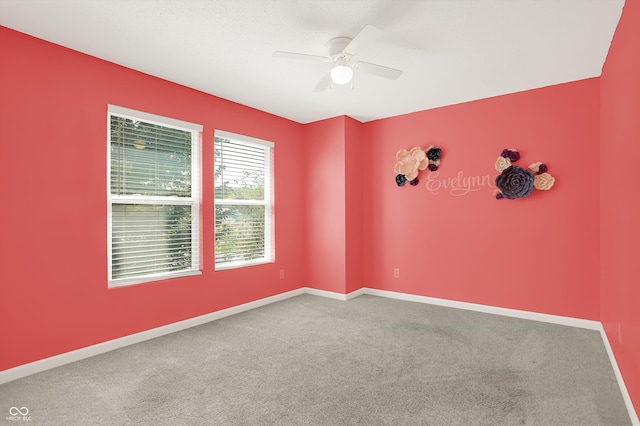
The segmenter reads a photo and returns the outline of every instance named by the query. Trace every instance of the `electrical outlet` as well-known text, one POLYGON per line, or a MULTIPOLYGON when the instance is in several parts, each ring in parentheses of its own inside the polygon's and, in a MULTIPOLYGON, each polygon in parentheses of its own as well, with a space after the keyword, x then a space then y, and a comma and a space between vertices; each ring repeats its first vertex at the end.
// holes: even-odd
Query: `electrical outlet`
POLYGON ((285 271, 286 270, 282 269, 280 271, 280 279, 284 279, 285 277, 285 271))
POLYGON ((399 268, 394 268, 394 278, 399 278, 400 274, 400 272, 399 268))

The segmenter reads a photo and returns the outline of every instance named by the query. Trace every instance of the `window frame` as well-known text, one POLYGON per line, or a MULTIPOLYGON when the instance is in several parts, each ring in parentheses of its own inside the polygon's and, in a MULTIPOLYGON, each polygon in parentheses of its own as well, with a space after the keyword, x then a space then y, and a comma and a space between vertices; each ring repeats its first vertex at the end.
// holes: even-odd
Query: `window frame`
POLYGON ((228 139, 240 144, 264 149, 265 154, 264 169, 264 196, 263 200, 222 199, 216 198, 215 189, 215 178, 214 181, 214 191, 213 195, 214 201, 214 270, 219 271, 247 267, 264 264, 275 263, 275 224, 274 207, 275 203, 274 184, 274 153, 275 143, 261 139, 217 129, 214 132, 214 171, 216 162, 215 156, 216 138, 221 138, 228 139), (215 245, 216 235, 216 215, 215 211, 217 205, 233 205, 244 206, 257 205, 264 206, 265 210, 264 217, 265 221, 264 242, 265 255, 261 258, 248 260, 237 260, 218 263, 216 256, 216 249, 215 245))
POLYGON ((174 278, 201 274, 201 241, 200 226, 201 182, 202 170, 200 158, 203 126, 198 124, 110 104, 108 104, 107 109, 107 252, 108 288, 113 288, 174 278), (191 197, 165 196, 154 196, 134 194, 130 195, 122 195, 112 194, 111 181, 111 116, 116 116, 174 129, 191 132, 191 197), (113 204, 135 205, 178 206, 191 206, 191 267, 177 271, 149 273, 143 275, 113 279, 113 204))

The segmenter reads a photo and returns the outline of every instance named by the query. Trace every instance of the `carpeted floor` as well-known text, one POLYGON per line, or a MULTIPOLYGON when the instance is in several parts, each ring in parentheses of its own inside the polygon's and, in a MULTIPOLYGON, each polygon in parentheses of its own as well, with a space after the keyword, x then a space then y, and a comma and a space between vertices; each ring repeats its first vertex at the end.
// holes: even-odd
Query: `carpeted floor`
POLYGON ((346 302, 309 295, 303 295, 0 385, 0 423, 25 424, 8 418, 10 407, 28 407, 32 425, 498 425, 614 425, 631 424, 601 337, 597 331, 371 296, 361 296, 346 302))

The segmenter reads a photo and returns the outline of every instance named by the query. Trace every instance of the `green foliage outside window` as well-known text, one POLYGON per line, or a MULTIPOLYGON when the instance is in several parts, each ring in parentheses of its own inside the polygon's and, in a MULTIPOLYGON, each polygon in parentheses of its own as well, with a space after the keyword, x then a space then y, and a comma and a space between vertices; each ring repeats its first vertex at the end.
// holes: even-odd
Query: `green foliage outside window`
MULTIPOLYGON (((192 189, 191 152, 191 132, 117 116, 110 115, 111 195, 116 196, 177 197, 190 197, 192 189)), ((129 201, 120 204, 115 198, 112 210, 114 224, 112 234, 112 275, 113 279, 139 275, 141 271, 166 272, 183 270, 192 268, 192 243, 191 239, 192 211, 191 205, 180 205, 158 202, 136 204, 129 201)))
POLYGON ((215 158, 214 182, 215 200, 215 253, 216 263, 235 261, 248 261, 265 257, 265 221, 266 211, 264 203, 265 195, 265 180, 264 161, 257 167, 258 162, 248 160, 246 164, 234 164, 230 166, 223 158, 223 144, 231 142, 227 139, 216 137, 214 154, 215 158))

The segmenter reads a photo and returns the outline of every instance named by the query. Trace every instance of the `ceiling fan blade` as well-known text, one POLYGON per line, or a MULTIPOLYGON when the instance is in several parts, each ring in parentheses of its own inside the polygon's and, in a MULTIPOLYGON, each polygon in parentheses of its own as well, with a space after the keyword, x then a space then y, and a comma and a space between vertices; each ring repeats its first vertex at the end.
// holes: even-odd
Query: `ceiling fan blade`
POLYGON ((331 80, 330 73, 326 73, 313 90, 315 92, 320 92, 324 91, 330 86, 331 82, 331 80))
POLYGON ((372 25, 366 25, 351 41, 344 49, 344 52, 352 55, 356 55, 368 46, 374 42, 381 36, 383 32, 378 28, 372 25))
POLYGON ((394 80, 398 78, 402 75, 403 71, 396 69, 380 65, 366 62, 357 62, 353 65, 357 70, 376 75, 386 78, 394 80))
POLYGON ((330 62, 331 60, 329 57, 314 55, 290 52, 279 51, 275 51, 272 55, 273 57, 280 58, 301 60, 305 60, 326 62, 330 62))

